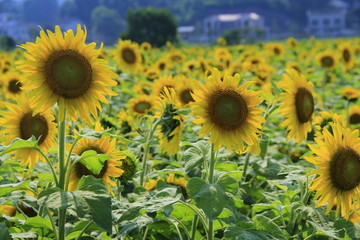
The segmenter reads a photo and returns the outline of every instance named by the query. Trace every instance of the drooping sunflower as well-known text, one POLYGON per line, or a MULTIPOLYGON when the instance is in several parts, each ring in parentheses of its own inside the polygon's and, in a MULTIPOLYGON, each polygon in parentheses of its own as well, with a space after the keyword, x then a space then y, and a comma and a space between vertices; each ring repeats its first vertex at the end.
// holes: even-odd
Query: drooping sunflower
POLYGON ((261 115, 263 110, 256 106, 262 102, 259 91, 246 90, 253 82, 247 82, 238 87, 240 76, 238 73, 234 77, 226 73, 222 82, 220 73, 217 69, 213 69, 213 74, 206 78, 206 84, 198 83, 194 90, 193 97, 195 102, 191 104, 192 112, 196 119, 192 122, 203 125, 200 131, 200 137, 210 134, 210 142, 214 144, 215 151, 223 145, 230 151, 234 150, 241 153, 245 149, 244 142, 249 146, 259 145, 259 139, 256 133, 260 133, 264 119, 261 115))
POLYGON ((140 95, 135 98, 130 99, 128 105, 128 111, 136 116, 142 116, 146 114, 151 111, 154 107, 155 105, 155 101, 153 97, 146 95, 140 95))
MULTIPOLYGON (((48 149, 56 144, 56 140, 57 130, 54 116, 49 109, 39 112, 34 115, 33 105, 36 105, 33 101, 23 96, 17 99, 18 103, 17 104, 7 103, 6 105, 10 112, 5 111, 1 112, 0 125, 6 128, 2 130, 5 135, 5 144, 10 144, 14 138, 20 138, 26 140, 34 136, 38 141, 38 145, 41 150, 46 153, 48 149)), ((16 150, 16 158, 21 160, 22 165, 27 165, 31 169, 40 158, 43 162, 45 160, 42 155, 34 149, 28 148, 16 150)))
POLYGON ((152 50, 151 49, 152 47, 150 43, 148 42, 143 42, 142 44, 141 42, 140 48, 144 51, 152 50))
POLYGON ((298 44, 296 39, 292 37, 289 37, 286 41, 289 47, 294 48, 296 48, 298 44))
POLYGON ((147 68, 144 74, 149 81, 153 81, 154 79, 158 78, 160 74, 160 70, 158 68, 151 66, 153 67, 149 67, 148 70, 147 68))
POLYGON ((24 54, 26 60, 21 60, 17 62, 19 69, 27 74, 28 84, 27 91, 32 90, 36 105, 36 109, 47 108, 51 108, 57 101, 59 105, 59 122, 64 119, 65 109, 75 120, 79 111, 81 118, 88 122, 91 122, 90 114, 97 118, 97 110, 102 108, 99 102, 109 103, 105 96, 113 96, 117 94, 107 87, 116 86, 116 81, 111 79, 118 77, 110 69, 104 60, 98 58, 99 50, 95 50, 96 43, 85 44, 87 32, 78 25, 76 35, 71 29, 63 34, 59 26, 55 26, 55 32, 41 30, 40 34, 35 43, 29 42, 20 46, 29 52, 24 54))
POLYGON ((286 127, 289 131, 288 138, 292 139, 295 138, 297 143, 301 143, 302 140, 306 139, 307 133, 311 131, 311 123, 312 117, 314 110, 314 96, 312 91, 313 85, 312 83, 307 81, 305 77, 294 69, 286 69, 287 74, 283 74, 282 79, 277 85, 285 91, 280 99, 284 102, 280 107, 281 112, 280 115, 288 118, 280 125, 286 127))
POLYGON ((356 105, 352 106, 349 110, 349 118, 348 120, 350 125, 356 125, 360 124, 360 107, 356 105))
POLYGON ((337 60, 336 56, 333 52, 329 51, 326 51, 319 54, 318 54, 316 58, 319 65, 326 69, 330 70, 334 69, 337 64, 337 60))
POLYGON ((267 43, 265 47, 269 52, 270 55, 277 56, 281 56, 285 51, 285 50, 284 46, 280 43, 267 43))
POLYGON ((135 175, 137 171, 138 167, 138 161, 134 154, 133 154, 129 152, 124 152, 121 154, 125 156, 125 158, 121 160, 122 164, 121 165, 121 169, 124 171, 120 177, 120 180, 123 181, 127 181, 132 179, 135 175))
POLYGON ((2 77, 3 87, 5 97, 9 99, 15 99, 25 93, 24 87, 28 85, 26 79, 23 75, 13 71, 10 71, 2 77))
POLYGON ((133 73, 137 73, 138 70, 142 60, 141 57, 138 44, 134 43, 129 40, 121 40, 121 38, 116 46, 117 48, 114 52, 114 57, 118 64, 122 72, 133 73))
POLYGON ((321 206, 327 203, 327 213, 329 213, 336 204, 336 214, 340 213, 344 218, 349 219, 350 212, 354 207, 353 199, 360 194, 360 140, 358 137, 358 130, 351 131, 350 129, 344 128, 339 124, 331 124, 333 135, 325 128, 323 131, 322 136, 315 138, 317 145, 309 145, 310 148, 315 155, 311 156, 305 157, 306 160, 316 165, 318 168, 310 173, 310 175, 316 174, 320 176, 311 181, 314 183, 310 186, 310 190, 315 190, 316 192, 315 199, 317 199, 317 207, 321 206))
MULTIPOLYGON (((73 152, 79 156, 84 152, 88 150, 93 150, 97 152, 97 154, 107 154, 113 156, 113 157, 105 161, 102 169, 99 174, 95 174, 88 169, 83 163, 77 162, 74 167, 70 174, 70 180, 68 188, 71 192, 76 189, 79 181, 82 176, 92 175, 96 178, 101 178, 109 191, 111 192, 111 186, 116 186, 115 182, 111 180, 111 177, 120 177, 123 172, 124 172, 121 168, 122 161, 126 156, 122 155, 121 151, 116 151, 116 139, 112 139, 108 136, 109 137, 102 137, 98 140, 94 140, 85 138, 81 138, 77 143, 73 151, 73 152)), ((99 122, 95 123, 95 131, 104 131, 99 122)))
POLYGON ((181 134, 184 128, 184 124, 185 116, 176 112, 176 111, 181 109, 181 105, 177 99, 175 90, 171 88, 165 88, 161 94, 159 98, 158 104, 156 108, 157 110, 155 117, 162 119, 157 127, 157 131, 156 135, 158 136, 160 145, 160 151, 168 155, 173 155, 177 153, 180 149, 180 142, 181 134))

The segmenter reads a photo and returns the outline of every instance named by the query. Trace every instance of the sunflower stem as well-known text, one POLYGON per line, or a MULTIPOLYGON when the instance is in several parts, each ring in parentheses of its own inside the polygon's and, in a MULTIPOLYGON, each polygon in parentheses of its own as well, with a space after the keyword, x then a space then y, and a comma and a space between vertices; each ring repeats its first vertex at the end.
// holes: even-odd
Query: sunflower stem
MULTIPOLYGON (((59 179, 59 188, 63 190, 65 190, 65 178, 66 174, 65 161, 65 127, 66 111, 64 114, 64 119, 60 122, 58 122, 58 149, 59 169, 60 174, 59 179)), ((59 240, 64 240, 65 238, 65 227, 66 209, 59 209, 59 217, 58 221, 59 235, 59 240)))
POLYGON ((150 147, 150 143, 157 126, 159 123, 161 119, 158 119, 153 125, 151 128, 151 129, 147 135, 146 141, 144 145, 144 155, 143 159, 142 170, 140 174, 140 185, 143 186, 144 184, 144 176, 146 175, 147 169, 147 161, 150 147))
POLYGON ((244 168, 243 172, 243 176, 242 177, 244 181, 246 178, 247 171, 249 163, 250 156, 250 152, 247 152, 245 158, 244 168))
MULTIPOLYGON (((214 182, 214 173, 216 161, 215 155, 214 144, 212 144, 211 147, 211 153, 209 166, 208 181, 211 184, 215 183, 214 182)), ((214 228, 213 230, 214 224, 212 219, 208 219, 208 235, 207 233, 208 240, 213 240, 213 234, 214 228)), ((210 200, 211 202, 211 199, 210 200)))
POLYGON ((193 219, 191 231, 191 240, 195 240, 195 239, 197 228, 198 223, 199 219, 198 215, 195 215, 193 219))

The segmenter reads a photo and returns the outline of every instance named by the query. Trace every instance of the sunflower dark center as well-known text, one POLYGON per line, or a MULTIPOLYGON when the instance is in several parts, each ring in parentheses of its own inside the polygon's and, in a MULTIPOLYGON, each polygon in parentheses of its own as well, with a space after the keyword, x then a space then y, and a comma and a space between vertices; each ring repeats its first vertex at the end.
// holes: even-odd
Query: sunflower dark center
POLYGON ((360 183, 360 157, 358 153, 353 149, 349 147, 340 147, 337 151, 333 156, 330 163, 330 176, 332 184, 338 189, 342 191, 346 191, 351 190, 358 186, 360 183))
POLYGON ((351 57, 350 53, 348 49, 344 49, 342 53, 343 57, 343 59, 346 61, 344 62, 349 62, 351 58, 351 57))
POLYGON ((281 51, 280 50, 280 49, 276 47, 272 50, 274 51, 275 55, 279 55, 281 51))
POLYGON ((32 116, 32 112, 31 112, 24 114, 20 121, 20 132, 21 138, 26 140, 30 138, 32 137, 30 136, 35 136, 36 139, 38 139, 38 144, 41 145, 45 140, 48 134, 49 130, 48 124, 46 119, 42 116, 38 114, 34 116, 32 116))
POLYGON ((359 124, 360 122, 360 115, 359 113, 355 113, 351 115, 349 121, 350 124, 359 124))
POLYGON ((164 63, 160 63, 159 65, 159 69, 162 70, 164 70, 166 66, 166 64, 164 63))
POLYGON ((10 81, 8 86, 8 90, 12 93, 16 93, 15 94, 20 92, 21 91, 22 83, 16 79, 14 79, 10 81))
POLYGON ((321 58, 321 64, 325 67, 332 67, 334 65, 334 61, 332 57, 328 56, 325 56, 321 58))
POLYGON ((311 92, 305 88, 299 88, 295 96, 296 113, 299 121, 301 123, 305 123, 309 121, 310 120, 314 110, 314 101, 313 96, 311 92))
POLYGON ((184 90, 179 94, 181 102, 184 104, 188 104, 190 102, 194 102, 194 100, 191 94, 192 93, 192 89, 186 89, 184 90))
POLYGON ((131 64, 135 63, 136 59, 136 56, 133 50, 129 48, 124 48, 121 53, 122 54, 122 58, 129 64, 131 64))
POLYGON ((136 104, 135 103, 134 110, 135 112, 143 114, 144 113, 151 108, 151 104, 149 102, 145 101, 142 101, 140 102, 136 104))
POLYGON ((90 87, 92 82, 92 68, 88 60, 81 54, 74 50, 68 49, 66 50, 61 50, 53 52, 49 57, 45 64, 46 82, 52 91, 56 94, 69 99, 80 97, 85 94, 90 87))
MULTIPOLYGON (((75 169, 77 177, 80 178, 83 176, 93 175, 95 178, 102 178, 106 172, 108 168, 108 161, 106 160, 99 174, 95 174, 89 170, 86 166, 79 162, 78 161, 75 165, 75 169)), ((93 150, 97 152, 97 154, 104 154, 104 151, 97 146, 90 146, 86 148, 81 150, 79 154, 80 155, 84 152, 88 150, 93 150)))
POLYGON ((210 96, 209 101, 209 115, 211 122, 221 129, 228 131, 236 130, 244 124, 248 116, 248 109, 247 104, 243 96, 234 90, 230 89, 221 89, 216 91, 210 96))

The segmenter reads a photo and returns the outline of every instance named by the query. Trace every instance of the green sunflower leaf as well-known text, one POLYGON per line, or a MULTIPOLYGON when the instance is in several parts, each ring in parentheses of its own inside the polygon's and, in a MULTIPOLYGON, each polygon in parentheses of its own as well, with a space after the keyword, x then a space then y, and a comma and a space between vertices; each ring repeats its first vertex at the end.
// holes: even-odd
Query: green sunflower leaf
POLYGON ((23 190, 27 190, 29 187, 31 181, 29 180, 22 182, 19 183, 5 184, 0 185, 0 197, 3 196, 4 196, 14 191, 23 190))
POLYGON ((93 140, 97 140, 104 136, 103 135, 103 134, 111 130, 112 129, 110 129, 103 131, 96 131, 92 129, 84 128, 83 128, 78 132, 80 133, 75 133, 76 135, 89 139, 93 140))
POLYGON ((33 135, 30 139, 26 140, 20 138, 16 138, 7 146, 1 146, 0 151, 0 156, 13 151, 16 150, 28 148, 39 150, 38 143, 35 137, 33 135))
POLYGON ((5 223, 1 222, 0 223, 0 239, 5 240, 10 240, 12 239, 10 235, 9 234, 8 228, 5 223))
POLYGON ((195 200, 197 206, 203 210, 209 219, 213 220, 217 218, 220 214, 224 208, 228 200, 228 196, 227 196, 223 187, 218 184, 213 184, 205 183, 203 179, 197 178, 191 178, 187 185, 187 189, 189 196, 195 200))
POLYGON ((66 209, 68 213, 72 214, 81 218, 87 218, 93 221, 98 226, 111 233, 112 229, 111 204, 111 197, 107 192, 106 188, 101 179, 94 178, 93 176, 83 176, 80 180, 78 186, 78 190, 71 192, 66 192, 57 188, 49 188, 42 191, 38 198, 39 205, 44 205, 52 211, 57 213, 59 209, 66 209))
POLYGON ((241 240, 245 239, 250 240, 257 240, 272 239, 270 235, 265 232, 252 229, 244 230, 241 229, 237 227, 229 227, 225 230, 224 234, 225 236, 225 240, 241 240))
POLYGON ((101 171, 104 165, 104 162, 113 157, 110 155, 102 154, 98 154, 96 151, 92 150, 88 150, 84 152, 83 152, 78 161, 82 164, 89 170, 94 174, 100 174, 101 171))

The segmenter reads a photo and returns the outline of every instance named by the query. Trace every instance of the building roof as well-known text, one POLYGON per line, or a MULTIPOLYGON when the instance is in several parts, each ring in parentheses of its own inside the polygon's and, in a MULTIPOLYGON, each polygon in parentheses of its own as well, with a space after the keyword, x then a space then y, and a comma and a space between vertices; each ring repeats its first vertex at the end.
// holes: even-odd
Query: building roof
POLYGON ((222 14, 214 15, 214 17, 218 20, 222 22, 232 22, 237 21, 242 18, 250 18, 250 19, 255 21, 260 19, 262 17, 256 13, 252 12, 251 13, 247 13, 229 14, 222 14))
POLYGON ((187 33, 194 32, 195 28, 194 26, 181 26, 177 28, 177 32, 180 33, 187 33))

